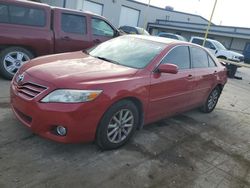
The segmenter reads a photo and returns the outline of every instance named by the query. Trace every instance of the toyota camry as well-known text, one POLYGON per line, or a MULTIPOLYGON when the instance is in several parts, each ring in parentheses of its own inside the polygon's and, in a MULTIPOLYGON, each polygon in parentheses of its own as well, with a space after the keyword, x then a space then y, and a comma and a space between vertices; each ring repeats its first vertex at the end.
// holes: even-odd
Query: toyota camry
POLYGON ((156 121, 194 108, 198 108, 207 113, 212 111, 216 105, 227 79, 226 70, 211 53, 201 46, 181 41, 151 36, 128 35, 116 38, 103 43, 85 52, 81 51, 40 57, 32 60, 22 66, 13 79, 11 85, 11 103, 14 114, 24 125, 40 136, 59 142, 68 143, 87 142, 95 140, 98 146, 104 149, 112 149, 120 147, 128 141, 137 129, 156 121))

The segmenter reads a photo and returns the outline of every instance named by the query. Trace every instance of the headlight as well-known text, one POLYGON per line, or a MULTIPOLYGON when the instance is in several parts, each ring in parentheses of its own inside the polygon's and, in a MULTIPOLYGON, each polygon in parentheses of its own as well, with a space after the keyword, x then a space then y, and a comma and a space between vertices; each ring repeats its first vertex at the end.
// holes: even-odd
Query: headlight
POLYGON ((234 56, 233 55, 232 60, 239 60, 241 58, 238 56, 234 56))
POLYGON ((63 89, 59 89, 52 92, 42 99, 41 102, 49 103, 49 102, 68 103, 76 103, 83 102, 92 101, 98 97, 98 95, 103 91, 101 90, 77 90, 63 89))

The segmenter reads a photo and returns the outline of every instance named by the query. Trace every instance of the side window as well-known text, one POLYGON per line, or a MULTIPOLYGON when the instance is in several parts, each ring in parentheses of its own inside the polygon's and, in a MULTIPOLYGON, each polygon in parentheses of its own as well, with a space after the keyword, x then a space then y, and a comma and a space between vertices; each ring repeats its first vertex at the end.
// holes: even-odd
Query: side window
POLYGON ((192 43, 199 44, 197 45, 202 45, 203 44, 203 40, 195 38, 192 40, 192 43))
POLYGON ((103 36, 112 37, 114 36, 114 31, 112 27, 107 23, 104 21, 100 19, 94 18, 92 18, 92 31, 93 35, 99 36, 103 36))
POLYGON ((191 51, 192 63, 192 67, 195 68, 204 68, 208 67, 208 61, 207 52, 200 48, 192 47, 191 46, 191 51))
POLYGON ((205 42, 205 47, 211 49, 215 49, 214 45, 210 42, 208 41, 205 42))
POLYGON ((163 60, 162 63, 169 63, 177 65, 179 68, 180 69, 189 69, 190 67, 190 57, 189 48, 186 46, 179 46, 170 51, 167 55, 163 60))
POLYGON ((0 23, 8 23, 9 22, 8 13, 8 7, 5 5, 0 4, 0 23))
POLYGON ((62 31, 66 32, 67 33, 72 33, 79 34, 83 35, 86 34, 86 18, 83 16, 70 14, 64 13, 62 15, 61 21, 61 25, 62 31))
POLYGON ((18 6, 11 6, 13 5, 9 6, 9 22, 13 24, 18 24, 22 25, 35 26, 41 27, 45 26, 46 20, 45 11, 41 10, 42 9, 29 8, 18 6))
POLYGON ((214 61, 210 56, 211 55, 208 55, 208 59, 209 67, 217 67, 216 63, 214 61))

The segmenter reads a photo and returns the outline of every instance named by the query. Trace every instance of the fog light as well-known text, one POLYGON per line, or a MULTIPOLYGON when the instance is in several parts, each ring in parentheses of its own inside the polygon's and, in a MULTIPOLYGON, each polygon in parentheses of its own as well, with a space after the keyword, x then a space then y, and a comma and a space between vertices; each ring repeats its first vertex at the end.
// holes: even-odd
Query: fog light
POLYGON ((65 127, 61 126, 57 126, 56 129, 57 134, 61 136, 65 136, 67 133, 67 129, 65 127))

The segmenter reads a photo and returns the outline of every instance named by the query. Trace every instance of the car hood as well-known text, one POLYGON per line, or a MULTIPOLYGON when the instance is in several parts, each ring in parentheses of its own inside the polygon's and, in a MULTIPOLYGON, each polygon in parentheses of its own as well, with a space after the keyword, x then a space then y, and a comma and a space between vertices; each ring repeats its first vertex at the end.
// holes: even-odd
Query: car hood
POLYGON ((240 56, 238 57, 244 56, 242 54, 229 50, 223 50, 224 52, 229 54, 233 56, 240 56))
POLYGON ((53 84, 62 88, 66 81, 69 85, 73 86, 85 82, 95 82, 102 81, 106 79, 115 79, 133 76, 137 71, 137 69, 127 67, 120 65, 115 64, 92 57, 85 54, 81 52, 75 52, 73 53, 67 53, 54 56, 47 56, 40 58, 35 59, 28 63, 22 68, 22 72, 26 71, 25 72, 31 76, 36 78, 53 84))

